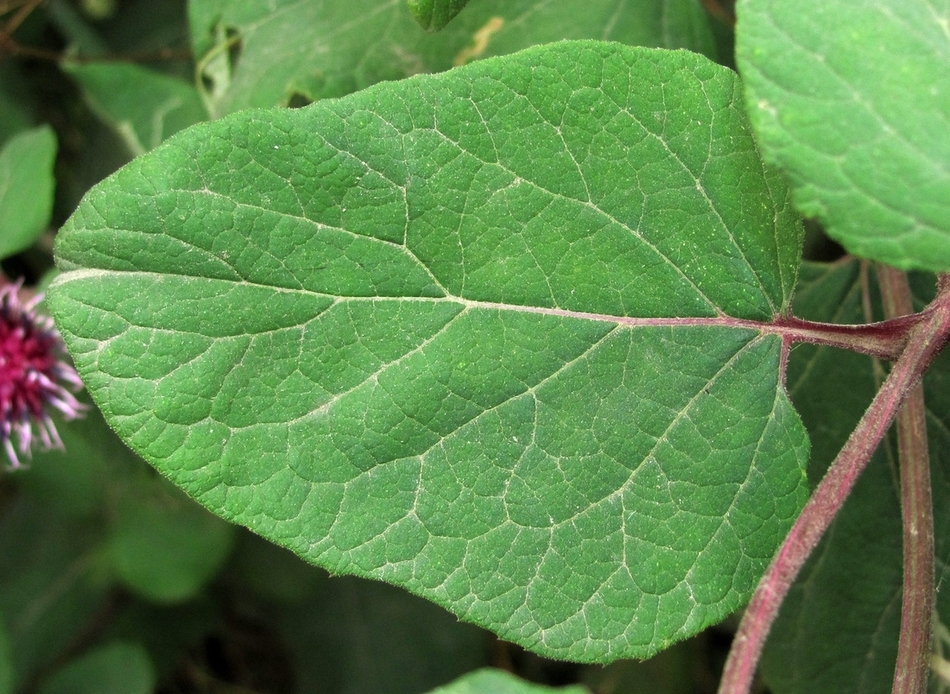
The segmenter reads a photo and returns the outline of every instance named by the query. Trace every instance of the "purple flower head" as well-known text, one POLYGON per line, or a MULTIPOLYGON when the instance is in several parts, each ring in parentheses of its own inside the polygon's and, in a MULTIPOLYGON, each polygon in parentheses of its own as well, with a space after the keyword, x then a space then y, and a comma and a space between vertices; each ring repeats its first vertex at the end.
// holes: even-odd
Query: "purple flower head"
POLYGON ((18 295, 22 281, 0 288, 0 439, 13 469, 22 466, 12 442, 13 432, 17 437, 19 454, 29 456, 34 438, 34 424, 40 441, 44 448, 62 448, 62 443, 49 413, 49 407, 59 410, 67 420, 79 417, 87 408, 77 400, 67 388, 77 392, 83 386, 75 370, 63 360, 64 344, 50 317, 37 315, 34 308, 43 298, 39 295, 23 304, 18 295))

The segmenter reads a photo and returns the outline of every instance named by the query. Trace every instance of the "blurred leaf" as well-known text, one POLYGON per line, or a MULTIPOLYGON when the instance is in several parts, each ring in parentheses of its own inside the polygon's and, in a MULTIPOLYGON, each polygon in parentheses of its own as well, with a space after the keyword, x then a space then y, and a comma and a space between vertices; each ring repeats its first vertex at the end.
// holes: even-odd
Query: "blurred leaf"
POLYGON ((489 634, 475 627, 458 622, 454 617, 432 604, 389 585, 348 577, 336 577, 326 581, 305 601, 275 608, 285 641, 294 655, 298 693, 319 692, 323 694, 417 694, 486 664, 489 634))
POLYGON ((209 513, 159 478, 152 478, 152 485, 140 484, 117 495, 109 543, 111 559, 118 576, 129 588, 151 600, 164 603, 179 602, 193 597, 214 576, 227 558, 233 544, 234 528, 209 513))
POLYGON ((89 525, 64 521, 54 508, 37 501, 24 493, 5 506, 0 521, 0 611, 6 619, 18 687, 35 676, 37 672, 57 659, 67 645, 72 643, 94 615, 104 607, 110 586, 108 573, 103 567, 101 530, 89 525))
POLYGON ((53 169, 56 153, 56 138, 51 128, 42 126, 18 135, 9 140, 0 152, 0 259, 14 255, 30 247, 45 229, 51 217, 54 185, 53 169))
POLYGON ((446 73, 388 84, 305 109, 249 112, 190 130, 129 166, 91 193, 58 238, 61 274, 47 292, 52 309, 87 386, 124 440, 209 508, 335 572, 358 573, 397 583, 534 650, 589 662, 648 655, 723 618, 743 603, 804 500, 807 439, 780 383, 781 340, 736 319, 769 321, 787 307, 799 258, 801 230, 779 178, 762 169, 742 111, 736 74, 693 54, 591 42, 563 42, 446 73))
POLYGON ((469 0, 407 0, 408 7, 420 25, 427 31, 439 31, 460 12, 467 4, 469 0))
POLYGON ((589 694, 589 690, 580 685, 556 688, 530 683, 520 679, 504 671, 493 669, 483 669, 468 674, 448 685, 432 690, 429 694, 581 694, 589 694))
POLYGON ((239 543, 234 555, 233 564, 242 581, 258 595, 268 600, 283 603, 290 603, 301 600, 321 589, 323 583, 327 577, 326 572, 306 562, 288 550, 265 540, 259 536, 246 532, 241 534, 239 543))
POLYGON ((28 471, 18 477, 22 488, 27 490, 37 499, 55 509, 62 516, 76 518, 88 518, 100 512, 111 480, 110 467, 106 462, 120 448, 124 448, 128 456, 138 458, 120 443, 114 434, 105 423, 97 409, 92 409, 82 421, 66 422, 56 419, 55 423, 65 449, 35 450, 28 471))
POLYGON ((155 147, 174 133, 186 127, 208 118, 200 96, 194 87, 177 79, 128 63, 67 64, 66 70, 79 82, 92 109, 123 138, 133 156, 138 156, 155 147))
POLYGON ((624 660, 602 667, 590 666, 585 674, 584 681, 591 691, 600 694, 695 694, 709 690, 709 683, 720 673, 712 671, 709 642, 704 633, 670 647, 645 661, 624 660))
POLYGON ((156 682, 153 666, 144 648, 135 643, 113 642, 72 661, 48 678, 38 690, 38 694, 152 694, 156 682))
POLYGON ((101 56, 109 53, 109 48, 96 29, 78 9, 74 4, 65 0, 49 0, 45 7, 45 11, 51 22, 69 43, 70 50, 80 53, 85 56, 101 56))
POLYGON ((0 613, 0 694, 13 694, 13 689, 15 677, 12 653, 10 643, 6 621, 0 613))
POLYGON ((428 35, 413 18, 404 3, 381 0, 281 0, 278 12, 270 0, 193 0, 189 5, 194 53, 204 79, 211 110, 218 116, 250 107, 286 105, 299 96, 311 100, 342 96, 384 80, 395 80, 423 72, 439 72, 478 58, 511 53, 530 46, 566 39, 603 39, 635 45, 690 49, 714 58, 719 57, 709 18, 696 0, 660 0, 634 3, 618 0, 478 0, 440 32, 428 35))
POLYGON ((30 128, 33 124, 33 115, 34 99, 30 91, 29 84, 22 74, 18 64, 11 60, 0 61, 0 105, 0 146, 7 142, 10 138, 30 128))
POLYGON ((187 10, 187 0, 122 0, 117 7, 117 11, 109 20, 95 24, 98 30, 107 41, 114 54, 132 54, 140 57, 143 53, 152 54, 162 59, 149 62, 151 68, 177 74, 184 79, 193 78, 193 65, 186 56, 190 49, 187 10))
POLYGON ((745 83, 748 108, 766 159, 787 170, 802 214, 820 219, 828 233, 853 253, 900 267, 950 271, 950 138, 946 137, 950 113, 950 44, 947 37, 947 10, 927 0, 888 1, 818 0, 790 3, 783 0, 745 0, 739 3, 737 59, 745 83))
POLYGON ((209 598, 207 592, 200 595, 197 599, 171 606, 146 602, 142 600, 132 600, 125 604, 121 612, 115 616, 107 635, 110 640, 132 641, 145 647, 159 679, 163 679, 182 666, 183 658, 200 646, 203 640, 218 627, 222 620, 222 610, 218 603, 223 601, 209 598))

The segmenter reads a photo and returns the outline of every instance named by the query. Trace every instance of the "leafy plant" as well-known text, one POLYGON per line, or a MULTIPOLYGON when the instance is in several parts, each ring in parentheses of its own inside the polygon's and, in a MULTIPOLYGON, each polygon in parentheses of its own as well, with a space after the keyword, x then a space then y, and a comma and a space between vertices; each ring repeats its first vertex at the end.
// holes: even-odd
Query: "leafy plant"
MULTIPOLYGON (((538 654, 588 664, 649 657, 721 621, 746 604, 719 691, 748 692, 768 633, 762 673, 773 692, 924 691, 943 662, 930 637, 950 608, 934 597, 948 551, 948 363, 941 351, 950 336, 949 140, 950 80, 946 9, 918 0, 902 3, 740 1, 734 73, 728 32, 695 3, 540 2, 536 0, 285 2, 192 0, 188 4, 195 83, 121 63, 68 64, 88 103, 136 159, 90 190, 59 231, 48 304, 83 381, 105 420, 132 449, 204 507, 330 571, 391 582, 538 654), (832 263, 804 262, 802 214, 815 221, 850 254, 832 263), (148 90, 148 99, 129 97, 122 85, 148 90)), ((215 519, 185 511, 167 526, 173 536, 193 530, 187 572, 162 577, 143 533, 164 513, 119 500, 109 571, 150 601, 188 600, 215 574, 231 549, 232 535, 215 519)), ((480 673, 452 685, 460 691, 500 691, 496 673, 480 673)), ((59 27, 79 45, 90 39, 63 4, 59 27)), ((63 678, 109 661, 94 652, 56 676, 63 678)), ((98 645, 102 654, 135 647, 126 639, 98 645)))

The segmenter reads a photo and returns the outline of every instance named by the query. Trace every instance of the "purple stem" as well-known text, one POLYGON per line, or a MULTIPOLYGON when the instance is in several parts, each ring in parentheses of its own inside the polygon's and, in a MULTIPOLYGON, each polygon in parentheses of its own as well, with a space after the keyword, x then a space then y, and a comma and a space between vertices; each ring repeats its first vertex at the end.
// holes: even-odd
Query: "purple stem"
POLYGON ((758 661, 768 632, 793 581, 835 516, 910 392, 920 380, 923 373, 950 336, 950 282, 942 281, 936 299, 921 316, 926 316, 911 329, 907 344, 875 398, 810 499, 763 576, 742 619, 726 664, 719 690, 719 694, 745 694, 750 691, 758 661))
MULTIPOLYGON (((901 630, 892 690, 893 694, 924 694, 927 690, 929 678, 932 629, 931 621, 934 607, 934 537, 929 457, 923 385, 919 384, 911 392, 897 416, 897 426, 903 535, 903 582, 901 630)), ((878 274, 886 318, 913 313, 911 294, 906 274, 893 268, 879 265, 878 274)))

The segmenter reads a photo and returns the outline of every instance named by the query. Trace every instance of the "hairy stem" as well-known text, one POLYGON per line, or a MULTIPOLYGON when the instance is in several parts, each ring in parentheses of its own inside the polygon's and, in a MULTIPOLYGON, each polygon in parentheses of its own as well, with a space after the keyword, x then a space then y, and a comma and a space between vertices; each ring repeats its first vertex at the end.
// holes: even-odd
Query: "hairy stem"
MULTIPOLYGON (((892 690, 893 694, 923 694, 928 688, 932 630, 931 622, 934 606, 934 538, 929 456, 923 387, 919 383, 911 392, 897 416, 901 506, 903 529, 903 583, 902 616, 899 645, 892 690)), ((878 266, 878 273, 886 318, 892 318, 913 313, 913 306, 906 274, 888 266, 878 266)))
POLYGON ((767 634, 793 581, 835 516, 910 392, 919 382, 923 373, 950 336, 950 282, 942 281, 938 296, 925 313, 926 317, 911 330, 907 345, 861 420, 810 499, 763 576, 741 622, 729 655, 719 690, 720 694, 745 694, 750 691, 756 668, 767 634))

